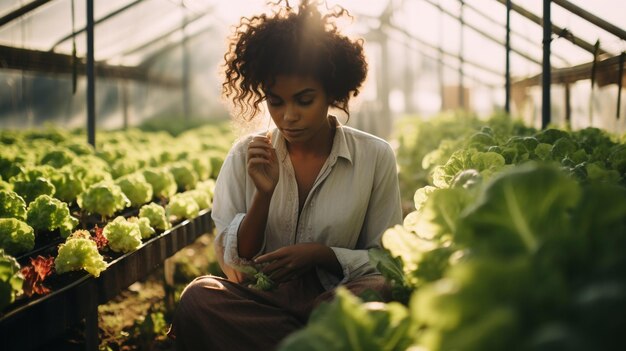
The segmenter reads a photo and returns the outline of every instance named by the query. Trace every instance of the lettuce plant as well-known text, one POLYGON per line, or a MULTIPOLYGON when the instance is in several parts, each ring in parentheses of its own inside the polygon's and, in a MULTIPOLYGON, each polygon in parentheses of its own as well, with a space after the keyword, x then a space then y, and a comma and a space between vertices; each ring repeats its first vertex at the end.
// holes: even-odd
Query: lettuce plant
POLYGON ((4 249, 0 248, 0 311, 1 311, 15 300, 16 296, 22 293, 23 278, 20 272, 20 266, 15 258, 5 253, 4 249))
POLYGON ((91 239, 89 232, 85 230, 77 230, 69 236, 65 242, 58 247, 58 254, 54 261, 56 272, 60 274, 71 271, 84 270, 95 277, 99 277, 100 273, 106 269, 107 265, 103 257, 99 252, 95 241, 91 239))
POLYGON ((62 237, 66 238, 77 225, 79 221, 71 215, 67 204, 59 200, 47 195, 41 195, 28 205, 26 222, 36 230, 34 231, 43 230, 52 231, 59 229, 62 237))
POLYGON ((123 192, 119 186, 110 181, 105 181, 91 186, 78 196, 77 201, 80 208, 85 211, 92 214, 98 214, 105 218, 113 216, 117 212, 129 206, 131 202, 123 192))
POLYGON ((35 236, 33 228, 23 221, 13 218, 0 218, 0 248, 3 248, 7 254, 14 255, 18 255, 29 251, 33 249, 35 244, 35 236))
POLYGON ((8 190, 0 190, 0 218, 14 218, 22 220, 25 220, 26 216, 26 204, 22 197, 16 193, 12 191, 8 190))

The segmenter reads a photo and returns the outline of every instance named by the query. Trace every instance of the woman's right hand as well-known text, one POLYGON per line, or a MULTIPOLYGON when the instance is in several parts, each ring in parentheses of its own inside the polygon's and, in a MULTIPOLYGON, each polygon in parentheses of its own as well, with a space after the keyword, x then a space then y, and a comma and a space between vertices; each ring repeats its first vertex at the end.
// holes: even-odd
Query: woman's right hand
POLYGON ((271 196, 279 180, 279 166, 276 151, 273 147, 268 136, 261 134, 253 137, 248 146, 248 155, 247 170, 249 175, 252 179, 258 191, 271 196))

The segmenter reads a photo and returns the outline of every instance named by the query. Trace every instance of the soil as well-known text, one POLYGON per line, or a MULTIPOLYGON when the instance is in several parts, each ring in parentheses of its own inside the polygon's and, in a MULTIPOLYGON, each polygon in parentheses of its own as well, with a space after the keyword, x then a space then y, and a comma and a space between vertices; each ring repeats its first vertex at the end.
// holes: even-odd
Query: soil
MULTIPOLYGON (((129 351, 134 350, 161 351, 174 351, 173 343, 166 335, 171 319, 175 303, 186 284, 199 275, 212 274, 220 274, 219 268, 214 260, 211 235, 202 235, 196 242, 182 250, 172 257, 170 262, 166 264, 173 268, 173 285, 166 284, 164 268, 157 269, 143 281, 135 282, 108 303, 98 306, 99 350, 108 351, 129 351)), ((76 325, 65 334, 44 346, 40 350, 84 351, 84 325, 76 325)))

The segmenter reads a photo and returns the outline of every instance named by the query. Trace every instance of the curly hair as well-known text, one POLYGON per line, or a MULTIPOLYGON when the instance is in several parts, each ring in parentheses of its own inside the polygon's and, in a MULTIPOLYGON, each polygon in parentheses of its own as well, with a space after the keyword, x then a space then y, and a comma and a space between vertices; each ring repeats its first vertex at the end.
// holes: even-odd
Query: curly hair
POLYGON ((335 7, 323 16, 317 8, 319 1, 302 0, 297 12, 292 9, 287 1, 285 7, 279 6, 280 2, 273 4, 279 7, 271 16, 263 14, 249 18, 242 18, 230 40, 227 52, 224 56, 225 80, 222 86, 222 94, 226 99, 231 98, 237 113, 246 120, 252 120, 260 111, 259 105, 265 100, 264 90, 273 85, 276 75, 297 75, 318 78, 331 101, 330 106, 338 108, 349 114, 348 102, 351 96, 357 96, 367 73, 367 64, 363 51, 363 41, 350 39, 339 32, 334 21, 344 16, 349 16, 348 12, 340 7, 335 7))

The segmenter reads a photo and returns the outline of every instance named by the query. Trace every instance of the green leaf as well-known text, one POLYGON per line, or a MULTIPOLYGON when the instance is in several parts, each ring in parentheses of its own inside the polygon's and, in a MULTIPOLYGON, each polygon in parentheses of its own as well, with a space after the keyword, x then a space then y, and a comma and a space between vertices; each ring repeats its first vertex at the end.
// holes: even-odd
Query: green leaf
POLYGON ((448 189, 438 189, 432 192, 424 205, 420 211, 416 211, 416 215, 407 215, 404 225, 407 229, 415 232, 418 236, 428 239, 432 239, 436 238, 441 239, 455 234, 457 229, 457 222, 460 214, 471 200, 472 196, 468 189, 462 188, 452 188, 448 189))
POLYGON ((20 272, 20 266, 15 258, 5 253, 3 249, 0 248, 0 311, 15 300, 16 296, 22 293, 22 288, 23 278, 20 272))
POLYGON ((336 297, 329 303, 323 303, 312 312, 307 327, 287 337, 281 344, 278 350, 283 351, 316 351, 339 350, 378 350, 379 346, 376 342, 372 333, 375 327, 375 323, 360 304, 359 300, 345 288, 341 287, 336 290, 336 297))
POLYGON ((389 303, 373 302, 363 303, 346 289, 340 286, 337 290, 334 300, 328 303, 323 303, 313 311, 306 328, 290 335, 282 342, 278 349, 282 351, 318 351, 337 350, 398 351, 405 350, 414 343, 417 329, 406 307, 398 303, 389 303))
POLYGON ((437 243, 419 237, 402 226, 397 225, 389 229, 383 234, 382 242, 384 247, 390 252, 393 257, 401 257, 405 271, 411 271, 415 270, 421 258, 422 253, 433 249, 437 247, 437 243))
POLYGON ((401 283, 405 282, 403 271, 403 265, 402 260, 398 257, 392 257, 389 251, 382 249, 376 248, 368 250, 370 261, 373 266, 390 281, 393 281, 401 283))
POLYGON ((527 252, 535 252, 547 236, 570 231, 570 222, 569 211, 577 205, 581 192, 579 185, 554 166, 531 163, 527 163, 498 175, 488 184, 475 203, 463 214, 460 227, 464 228, 458 239, 466 245, 473 245, 485 250, 497 252, 501 254, 527 252))

